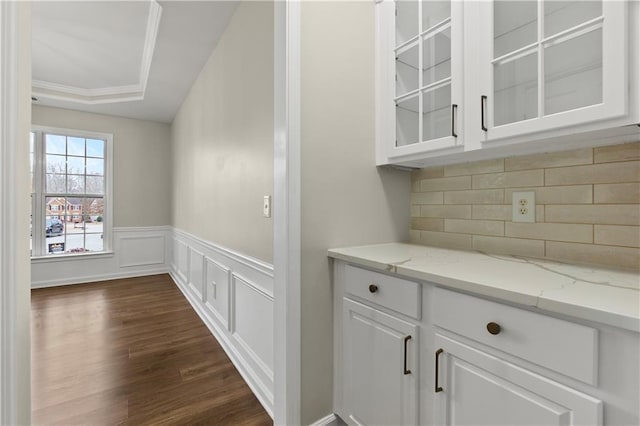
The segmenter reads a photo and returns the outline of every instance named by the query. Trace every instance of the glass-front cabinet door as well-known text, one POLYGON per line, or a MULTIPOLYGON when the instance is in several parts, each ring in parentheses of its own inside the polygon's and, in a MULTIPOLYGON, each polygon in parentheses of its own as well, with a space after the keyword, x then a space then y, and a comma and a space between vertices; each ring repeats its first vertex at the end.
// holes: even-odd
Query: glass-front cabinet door
POLYGON ((413 155, 435 150, 443 150, 461 145, 462 139, 462 2, 456 1, 403 0, 393 1, 383 0, 378 6, 378 29, 379 33, 377 51, 380 60, 378 80, 378 137, 382 138, 382 157, 388 159, 409 158, 413 155))
POLYGON ((627 47, 627 3, 620 0, 537 1, 517 0, 497 0, 490 2, 481 2, 478 6, 477 37, 478 67, 478 91, 473 90, 475 99, 468 100, 480 109, 475 133, 482 142, 619 117, 627 113, 628 80, 627 47))

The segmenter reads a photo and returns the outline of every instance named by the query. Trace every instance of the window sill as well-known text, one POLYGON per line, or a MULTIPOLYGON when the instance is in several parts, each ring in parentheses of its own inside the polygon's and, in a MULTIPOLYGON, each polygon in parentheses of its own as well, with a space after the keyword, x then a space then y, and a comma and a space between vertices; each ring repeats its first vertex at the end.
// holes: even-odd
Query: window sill
POLYGON ((46 263, 60 261, 87 260, 91 259, 110 258, 114 256, 114 251, 107 251, 109 252, 89 253, 67 254, 59 255, 39 256, 35 256, 31 257, 31 263, 33 264, 46 263))

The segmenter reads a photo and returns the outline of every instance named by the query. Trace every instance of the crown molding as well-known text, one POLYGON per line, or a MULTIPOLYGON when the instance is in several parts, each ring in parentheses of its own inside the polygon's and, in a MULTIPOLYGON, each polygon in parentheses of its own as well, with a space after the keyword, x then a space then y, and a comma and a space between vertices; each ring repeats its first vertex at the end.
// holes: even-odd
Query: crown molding
POLYGON ((39 80, 32 80, 32 94, 39 98, 67 101, 89 105, 129 101, 140 100, 144 99, 148 79, 156 43, 162 12, 162 8, 156 0, 149 0, 150 6, 147 21, 145 39, 140 67, 139 81, 134 84, 121 86, 108 87, 88 89, 39 80))

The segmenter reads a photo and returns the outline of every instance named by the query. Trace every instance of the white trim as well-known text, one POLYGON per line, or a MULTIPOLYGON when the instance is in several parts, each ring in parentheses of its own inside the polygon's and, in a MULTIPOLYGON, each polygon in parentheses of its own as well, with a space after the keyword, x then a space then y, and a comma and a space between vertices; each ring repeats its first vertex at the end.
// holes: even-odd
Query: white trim
POLYGON ((67 254, 52 256, 31 256, 31 263, 33 264, 48 263, 64 261, 73 261, 82 259, 109 258, 115 256, 113 251, 108 252, 90 253, 67 254))
POLYGON ((169 232, 174 229, 170 226, 145 226, 143 227, 113 227, 112 230, 116 233, 124 233, 126 232, 133 233, 140 232, 138 233, 153 232, 169 232))
POLYGON ((121 272, 106 274, 94 275, 53 280, 44 282, 32 283, 31 288, 34 289, 63 286, 81 284, 94 283, 118 279, 164 274, 170 273, 169 267, 165 266, 160 268, 148 269, 141 271, 121 272))
POLYGON ((228 248, 207 241, 187 232, 176 228, 172 228, 175 237, 176 236, 186 238, 194 241, 208 249, 223 255, 260 272, 270 277, 274 277, 274 267, 271 265, 258 259, 243 254, 228 248))
POLYGON ((127 85, 88 89, 39 80, 32 80, 32 91, 35 96, 44 98, 68 101, 89 105, 138 100, 144 99, 147 84, 162 14, 162 8, 156 0, 149 0, 149 8, 145 36, 138 80, 135 84, 127 85))
POLYGON ((28 109, 28 94, 23 89, 23 79, 30 79, 30 70, 25 76, 25 62, 30 57, 23 50, 29 46, 29 37, 25 35, 23 24, 30 8, 18 2, 1 1, 0 6, 0 424, 26 424, 30 423, 29 346, 24 344, 25 333, 29 333, 28 308, 28 283, 24 282, 24 272, 28 270, 26 253, 22 252, 26 232, 16 226, 23 224, 22 197, 26 196, 21 179, 16 179, 17 172, 25 166, 19 152, 25 148, 27 134, 21 126, 30 118, 20 115, 28 109), (25 268, 21 268, 23 260, 25 268))
POLYGON ((298 1, 274 2, 274 218, 274 325, 274 425, 301 424, 301 274, 300 254, 301 242, 300 207, 301 163, 300 71, 301 51, 300 45, 301 27, 301 5, 298 1))
POLYGON ((333 413, 330 414, 310 424, 310 426, 321 426, 336 425, 338 424, 338 420, 337 416, 333 413))
MULTIPOLYGON (((31 131, 37 133, 36 138, 36 146, 34 146, 34 151, 38 151, 38 142, 40 145, 40 155, 34 154, 36 163, 34 166, 34 194, 37 195, 34 209, 45 209, 41 202, 45 193, 43 171, 44 170, 42 162, 46 154, 42 135, 47 134, 55 134, 88 138, 101 139, 105 141, 104 176, 104 189, 103 200, 107 200, 104 207, 103 244, 103 251, 95 254, 110 253, 113 248, 113 189, 114 185, 113 180, 114 171, 113 164, 113 134, 108 133, 66 128, 49 126, 31 125, 31 131), (38 181, 37 176, 43 178, 38 181)), ((33 241, 38 242, 38 230, 33 235, 33 241)), ((46 254, 32 256, 36 259, 47 255, 46 254)), ((45 246, 41 249, 45 254, 45 246)), ((76 194, 81 197, 86 194, 76 194)), ((38 216, 34 214, 34 220, 38 216)), ((35 252, 35 243, 33 246, 35 252)))

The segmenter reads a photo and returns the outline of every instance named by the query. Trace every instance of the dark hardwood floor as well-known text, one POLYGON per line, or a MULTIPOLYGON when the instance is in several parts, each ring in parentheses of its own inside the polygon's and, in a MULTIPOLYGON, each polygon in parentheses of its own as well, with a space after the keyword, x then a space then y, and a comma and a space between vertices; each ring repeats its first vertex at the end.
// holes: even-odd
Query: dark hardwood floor
POLYGON ((167 274, 62 287, 32 290, 32 424, 37 425, 53 424, 70 425, 159 424, 246 425, 271 425, 272 421, 213 337, 167 274))

